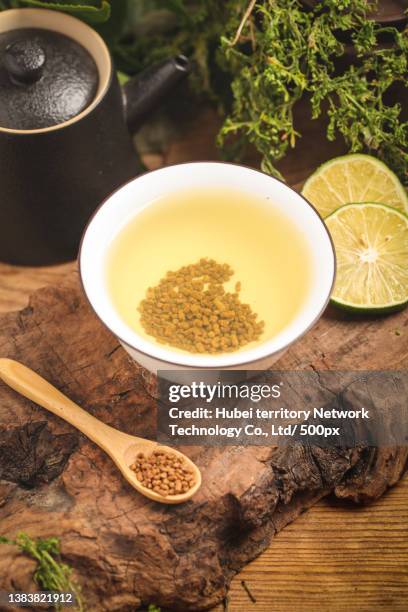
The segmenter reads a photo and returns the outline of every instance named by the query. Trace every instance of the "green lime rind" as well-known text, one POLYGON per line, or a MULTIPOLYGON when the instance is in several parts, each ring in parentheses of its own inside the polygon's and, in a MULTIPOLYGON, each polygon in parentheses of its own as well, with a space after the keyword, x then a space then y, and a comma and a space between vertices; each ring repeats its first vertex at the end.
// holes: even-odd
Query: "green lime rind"
MULTIPOLYGON (((332 296, 330 302, 337 307, 348 312, 364 314, 386 314, 396 312, 405 308, 408 304, 408 284, 406 290, 406 297, 402 300, 375 305, 369 304, 358 304, 340 299, 332 296)), ((402 219, 408 228, 408 215, 398 210, 393 207, 383 203, 373 202, 358 202, 354 203, 345 204, 334 211, 325 219, 325 223, 328 223, 328 229, 330 230, 330 220, 337 217, 344 209, 374 207, 377 209, 383 209, 387 212, 397 216, 402 219)), ((332 236, 335 246, 336 242, 335 236, 330 232, 332 236)), ((407 256, 407 268, 408 266, 408 254, 407 256)))
POLYGON ((387 211, 394 213, 400 216, 403 220, 408 222, 408 213, 397 210, 396 208, 386 203, 378 202, 364 201, 366 202, 350 202, 346 203, 339 207, 327 216, 324 221, 325 223, 331 218, 335 217, 341 211, 346 208, 355 207, 370 207, 383 208, 387 211))
POLYGON ((330 303, 342 310, 352 313, 369 314, 389 314, 401 311, 408 305, 408 300, 388 306, 374 306, 376 307, 360 305, 362 306, 352 305, 334 298, 330 298, 330 303))

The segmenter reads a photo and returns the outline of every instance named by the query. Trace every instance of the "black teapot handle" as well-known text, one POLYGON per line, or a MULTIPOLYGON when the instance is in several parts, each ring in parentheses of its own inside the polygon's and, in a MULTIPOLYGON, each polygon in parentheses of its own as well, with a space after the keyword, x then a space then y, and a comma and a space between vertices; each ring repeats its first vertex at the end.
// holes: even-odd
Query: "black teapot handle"
POLYGON ((137 130, 142 124, 145 119, 158 105, 161 100, 180 81, 186 77, 190 70, 190 64, 189 59, 182 55, 178 55, 149 68, 126 83, 123 87, 125 108, 125 115, 128 127, 133 132, 137 130))

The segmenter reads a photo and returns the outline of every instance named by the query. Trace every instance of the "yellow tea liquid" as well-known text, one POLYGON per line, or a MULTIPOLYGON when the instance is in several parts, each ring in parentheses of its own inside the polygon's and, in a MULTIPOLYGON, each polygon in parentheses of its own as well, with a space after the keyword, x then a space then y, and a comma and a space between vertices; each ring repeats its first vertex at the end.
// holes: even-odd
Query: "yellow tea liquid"
POLYGON ((140 335, 155 343, 154 338, 146 334, 140 325, 138 307, 148 288, 157 285, 167 272, 197 262, 200 258, 207 257, 231 266, 235 273, 224 288, 232 292, 237 282, 241 283, 240 301, 247 303, 265 324, 264 332, 259 340, 240 348, 245 350, 272 338, 292 321, 304 304, 311 283, 311 256, 306 241, 301 232, 286 216, 250 194, 225 188, 201 188, 199 189, 178 191, 162 198, 138 213, 114 239, 107 256, 107 280, 109 293, 113 304, 123 320, 140 335))

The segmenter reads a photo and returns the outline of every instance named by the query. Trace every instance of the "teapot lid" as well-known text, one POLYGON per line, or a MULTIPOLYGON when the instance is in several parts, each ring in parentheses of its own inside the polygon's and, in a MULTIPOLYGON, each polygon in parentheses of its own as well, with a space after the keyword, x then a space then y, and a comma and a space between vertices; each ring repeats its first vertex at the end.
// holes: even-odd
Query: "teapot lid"
POLYGON ((34 130, 47 128, 66 122, 80 113, 91 104, 97 92, 99 80, 98 69, 92 56, 81 44, 60 32, 39 28, 24 27, 0 33, 0 127, 15 130, 34 130))

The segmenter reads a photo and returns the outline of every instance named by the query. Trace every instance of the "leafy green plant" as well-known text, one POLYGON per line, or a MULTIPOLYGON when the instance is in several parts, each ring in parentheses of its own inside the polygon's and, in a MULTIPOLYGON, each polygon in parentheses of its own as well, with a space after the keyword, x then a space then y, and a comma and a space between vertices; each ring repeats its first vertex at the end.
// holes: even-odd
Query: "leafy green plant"
POLYGON ((92 23, 100 23, 108 20, 111 12, 110 2, 106 0, 21 0, 0 0, 0 9, 12 8, 35 7, 61 10, 86 20, 92 23))
MULTIPOLYGON (((221 36, 224 31, 226 16, 230 14, 228 1, 224 2, 216 0, 130 0, 127 5, 127 17, 124 23, 124 36, 120 37, 110 46, 117 65, 121 71, 133 74, 162 59, 178 53, 183 53, 188 56, 194 65, 190 80, 194 92, 218 101, 224 84, 220 80, 215 83, 219 68, 215 59, 221 36)), ((225 82, 228 86, 228 76, 225 82)))
POLYGON ((226 117, 218 139, 219 146, 228 147, 233 158, 249 142, 261 153, 263 169, 275 174, 275 163, 297 144, 301 128, 295 121, 294 110, 301 99, 306 100, 312 121, 328 115, 327 138, 333 140, 340 135, 352 152, 365 151, 382 159, 394 169, 403 181, 408 182, 408 122, 401 120, 401 104, 389 100, 390 91, 397 85, 402 89, 407 87, 406 76, 408 69, 408 42, 407 29, 401 32, 394 27, 385 27, 370 18, 375 3, 368 0, 319 0, 313 9, 307 9, 300 0, 226 0, 222 3, 214 0, 146 0, 129 3, 130 14, 136 24, 163 13, 160 28, 137 31, 134 37, 118 41, 112 49, 117 62, 125 72, 130 72, 171 53, 184 52, 195 61, 193 90, 218 102, 226 117))
POLYGON ((231 134, 235 134, 254 144, 263 157, 263 168, 273 173, 275 161, 283 157, 289 147, 294 147, 299 134, 293 115, 295 104, 306 95, 309 101, 311 119, 317 119, 325 112, 328 117, 327 138, 332 141, 338 135, 342 136, 351 151, 367 151, 383 159, 404 179, 408 180, 408 123, 400 121, 401 105, 397 103, 387 103, 386 96, 391 86, 399 83, 405 87, 408 67, 408 44, 407 31, 401 33, 395 28, 382 26, 369 19, 370 4, 365 0, 321 0, 313 10, 306 11, 299 0, 266 0, 257 4, 251 2, 251 11, 237 33, 237 20, 230 21, 222 38, 221 63, 232 75, 233 102, 231 112, 224 123, 220 136, 220 144, 231 134), (386 46, 378 42, 386 36, 389 42, 386 46))
MULTIPOLYGON (((72 578, 72 568, 60 561, 60 544, 58 539, 54 537, 43 539, 33 539, 23 532, 19 532, 14 540, 0 536, 0 543, 3 543, 17 546, 21 552, 25 553, 36 561, 37 565, 33 578, 39 587, 45 590, 61 592, 71 592, 75 594, 77 610, 83 612, 85 608, 81 595, 81 590, 79 586, 72 578)), ((56 606, 56 610, 60 610, 61 606, 56 606)))

